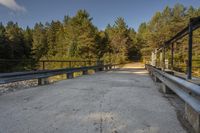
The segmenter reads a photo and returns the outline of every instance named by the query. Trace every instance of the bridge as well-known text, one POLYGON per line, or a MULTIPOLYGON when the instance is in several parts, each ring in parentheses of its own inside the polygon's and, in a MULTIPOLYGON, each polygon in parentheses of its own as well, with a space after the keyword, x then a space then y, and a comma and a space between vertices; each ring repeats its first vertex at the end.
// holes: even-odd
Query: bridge
POLYGON ((200 27, 200 17, 190 19, 189 25, 169 40, 164 43, 163 46, 153 51, 151 61, 145 64, 139 63, 115 64, 104 64, 100 62, 95 63, 87 67, 87 62, 83 62, 84 66, 78 67, 73 67, 70 60, 70 68, 65 68, 53 70, 45 70, 45 62, 52 62, 50 61, 42 61, 43 65, 43 70, 24 72, 19 72, 0 74, 0 84, 4 84, 16 82, 20 82, 26 80, 38 80, 38 86, 27 89, 23 89, 10 93, 4 94, 0 96, 0 133, 55 133, 104 133, 182 133, 191 132, 200 133, 200 80, 192 75, 192 39, 193 31, 200 27), (188 34, 188 52, 187 69, 186 74, 178 73, 174 68, 174 43, 188 34), (57 75, 66 75, 67 80, 64 80, 51 84, 48 78, 57 75), (166 50, 171 50, 170 67, 168 65, 169 62, 166 56, 166 50), (83 76, 73 77, 76 72, 81 72, 83 76), (91 69, 96 74, 90 74, 91 69))
POLYGON ((46 85, 18 91, 0 96, 0 132, 3 133, 31 133, 35 132, 40 133, 51 133, 55 132, 64 133, 68 132, 71 133, 141 133, 160 133, 158 132, 167 133, 182 133, 186 132, 179 121, 177 117, 175 109, 165 97, 160 93, 158 88, 150 77, 147 70, 145 70, 144 65, 139 63, 133 63, 124 65, 117 69, 112 69, 108 71, 103 71, 90 75, 86 75, 72 79, 60 81, 53 84, 46 85))

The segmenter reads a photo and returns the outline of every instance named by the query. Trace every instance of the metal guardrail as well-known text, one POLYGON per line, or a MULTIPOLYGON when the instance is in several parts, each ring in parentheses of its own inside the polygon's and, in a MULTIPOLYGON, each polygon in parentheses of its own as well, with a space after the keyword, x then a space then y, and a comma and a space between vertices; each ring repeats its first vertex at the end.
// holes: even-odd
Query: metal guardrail
POLYGON ((71 68, 60 69, 50 70, 42 70, 26 72, 20 72, 8 73, 4 73, 0 74, 0 84, 4 84, 9 83, 20 81, 36 79, 40 79, 47 78, 53 76, 64 74, 71 74, 75 72, 83 72, 83 73, 89 70, 101 71, 110 69, 114 68, 119 65, 122 65, 120 64, 115 64, 113 65, 107 65, 89 66, 85 67, 71 68))
POLYGON ((171 64, 172 69, 174 66, 174 61, 175 63, 174 56, 174 45, 177 41, 181 39, 187 35, 188 35, 188 48, 187 53, 188 51, 187 60, 187 79, 191 79, 192 77, 192 68, 193 62, 192 64, 193 53, 192 55, 193 49, 193 32, 199 28, 200 28, 200 16, 194 18, 190 18, 190 20, 187 26, 170 39, 163 44, 162 47, 159 48, 155 50, 156 51, 151 54, 155 56, 151 56, 154 57, 154 61, 156 61, 156 58, 155 58, 158 53, 162 53, 163 54, 162 61, 162 68, 165 69, 165 64, 166 52, 167 48, 168 48, 171 46, 171 64))
POLYGON ((20 69, 23 69, 23 64, 26 64, 25 67, 28 63, 29 65, 33 62, 35 62, 35 63, 37 67, 32 69, 37 69, 37 70, 41 69, 43 70, 48 69, 49 62, 50 63, 54 63, 52 64, 59 63, 60 63, 60 68, 62 68, 62 66, 65 62, 66 63, 68 64, 65 64, 65 66, 67 65, 68 68, 72 68, 78 65, 79 66, 88 66, 97 65, 101 63, 102 65, 103 63, 103 61, 99 60, 42 60, 36 61, 28 59, 0 59, 0 64, 3 65, 8 66, 6 65, 10 66, 9 65, 13 66, 13 65, 15 66, 16 64, 21 65, 22 68, 20 69))
POLYGON ((37 62, 42 63, 42 67, 44 71, 46 69, 45 64, 50 63, 68 63, 70 69, 71 68, 73 67, 73 64, 79 63, 79 64, 83 63, 85 67, 86 66, 89 64, 89 66, 92 64, 96 64, 97 66, 98 62, 99 61, 86 60, 82 61, 84 60, 41 60, 37 62))
POLYGON ((188 104, 196 111, 199 113, 200 113, 200 86, 183 79, 179 78, 167 73, 168 72, 162 71, 153 66, 149 65, 146 64, 145 66, 146 68, 152 76, 155 76, 157 78, 164 84, 168 87, 175 93, 183 100, 188 104))

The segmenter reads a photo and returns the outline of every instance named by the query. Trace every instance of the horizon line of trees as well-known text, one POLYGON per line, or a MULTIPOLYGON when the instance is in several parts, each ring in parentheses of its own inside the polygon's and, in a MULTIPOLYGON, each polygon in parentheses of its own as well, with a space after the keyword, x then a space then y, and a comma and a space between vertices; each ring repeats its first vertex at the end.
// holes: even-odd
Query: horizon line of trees
POLYGON ((12 63, 9 67, 9 64, 1 64, 1 68, 7 69, 16 69, 19 63, 19 67, 23 64, 23 60, 29 59, 34 61, 29 64, 26 64, 26 69, 31 69, 40 60, 66 60, 70 59, 75 60, 104 60, 105 62, 118 63, 122 63, 128 60, 130 60, 137 56, 140 56, 140 47, 141 46, 137 45, 136 33, 134 29, 128 27, 123 18, 120 17, 116 20, 114 25, 108 25, 104 31, 98 30, 98 28, 92 23, 92 19, 89 14, 86 10, 79 10, 76 15, 72 17, 68 16, 65 16, 63 21, 53 21, 50 23, 43 24, 41 23, 36 23, 33 29, 28 27, 25 29, 21 28, 18 24, 11 21, 4 26, 1 22, 0 25, 0 59, 23 59, 22 62, 15 62, 14 68, 12 63))
MULTIPOLYGON (((104 60, 105 62, 118 63, 122 63, 126 61, 135 59, 135 57, 149 59, 151 55, 152 50, 160 46, 178 32, 186 26, 190 18, 193 17, 200 16, 200 8, 191 7, 187 8, 180 4, 176 4, 173 8, 167 6, 163 11, 154 13, 155 14, 149 22, 142 23, 139 27, 138 32, 128 26, 122 17, 117 18, 117 19, 113 25, 108 24, 105 30, 99 30, 92 22, 92 18, 86 10, 79 10, 75 16, 64 16, 63 21, 53 21, 45 24, 39 23, 35 24, 34 28, 27 27, 26 29, 21 28, 18 24, 11 21, 4 25, 0 22, 0 59, 21 59, 25 60, 29 59, 34 61, 28 64, 23 62, 18 62, 14 64, 0 64, 1 69, 6 69, 14 70, 18 67, 22 67, 27 70, 29 70, 36 66, 39 60, 70 60, 68 59, 77 60, 104 60)), ((180 59, 184 59, 185 55, 175 55, 180 59)), ((186 44, 188 39, 183 39, 180 43, 186 44)), ((194 38, 195 43, 199 43, 200 39, 198 38, 194 38)), ((186 45, 182 45, 176 48, 184 49, 186 45)), ((194 58, 199 58, 198 50, 194 58)), ((199 30, 193 34, 199 35, 200 34, 199 30)))

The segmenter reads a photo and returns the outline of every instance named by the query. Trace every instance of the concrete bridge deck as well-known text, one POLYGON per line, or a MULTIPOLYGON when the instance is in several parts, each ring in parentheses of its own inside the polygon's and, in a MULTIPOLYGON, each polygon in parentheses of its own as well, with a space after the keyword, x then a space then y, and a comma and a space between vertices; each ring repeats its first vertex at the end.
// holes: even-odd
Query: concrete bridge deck
POLYGON ((114 71, 102 72, 92 75, 83 76, 73 79, 58 82, 54 84, 22 90, 0 96, 0 133, 182 133, 186 132, 178 121, 174 107, 166 100, 158 90, 145 69, 139 64, 127 64, 122 69, 114 71))

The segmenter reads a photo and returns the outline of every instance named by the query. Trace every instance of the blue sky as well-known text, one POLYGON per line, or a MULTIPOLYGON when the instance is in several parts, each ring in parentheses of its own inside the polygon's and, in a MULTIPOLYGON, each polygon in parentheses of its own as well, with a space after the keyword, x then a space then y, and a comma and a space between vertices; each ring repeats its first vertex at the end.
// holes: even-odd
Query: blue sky
POLYGON ((180 3, 188 7, 191 5, 197 8, 200 8, 200 0, 0 0, 0 21, 4 23, 4 24, 11 20, 15 22, 18 22, 20 26, 24 27, 28 26, 33 27, 36 22, 40 22, 44 23, 47 22, 51 22, 51 20, 63 20, 64 15, 69 15, 71 16, 76 14, 77 10, 82 9, 86 9, 90 14, 93 19, 93 23, 100 29, 104 29, 108 23, 113 24, 117 17, 123 17, 129 26, 137 30, 138 26, 143 22, 149 21, 153 15, 157 11, 161 11, 164 7, 168 5, 168 6, 173 7, 175 3, 180 3))

